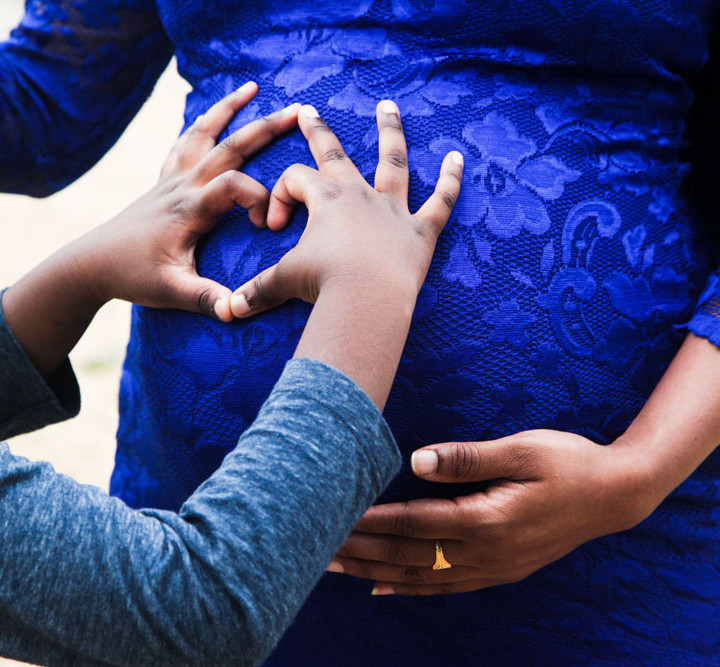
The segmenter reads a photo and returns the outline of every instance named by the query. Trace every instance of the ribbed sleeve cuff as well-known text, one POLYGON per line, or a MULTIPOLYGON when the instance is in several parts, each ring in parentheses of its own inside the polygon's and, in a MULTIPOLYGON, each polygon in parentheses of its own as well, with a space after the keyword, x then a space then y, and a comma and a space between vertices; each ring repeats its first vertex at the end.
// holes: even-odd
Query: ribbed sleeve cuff
POLYGON ((46 382, 29 359, 7 324, 2 307, 3 290, 0 294, 0 440, 38 429, 49 424, 65 420, 77 415, 80 408, 80 393, 76 377, 69 360, 65 361, 50 381, 46 382))

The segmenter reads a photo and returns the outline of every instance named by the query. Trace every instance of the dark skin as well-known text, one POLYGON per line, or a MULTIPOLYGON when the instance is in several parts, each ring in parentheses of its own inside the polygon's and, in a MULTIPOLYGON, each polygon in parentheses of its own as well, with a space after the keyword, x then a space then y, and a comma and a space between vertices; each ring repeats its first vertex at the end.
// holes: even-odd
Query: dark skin
MULTIPOLYGON (((314 328, 312 316, 295 356, 306 356, 308 345, 323 350, 314 357, 348 372, 379 406, 384 405, 391 386, 410 323, 415 300, 425 278, 436 243, 460 191, 463 163, 461 154, 452 151, 443 162, 435 192, 415 214, 409 213, 407 198, 409 177, 406 145, 398 108, 387 99, 378 105, 379 160, 373 189, 346 155, 340 143, 311 106, 304 106, 299 115, 299 126, 307 140, 319 169, 297 164, 287 168, 272 190, 267 218, 270 229, 281 230, 288 224, 294 205, 304 202, 309 212, 307 227, 297 245, 274 265, 236 291, 232 301, 233 315, 244 318, 274 307, 293 297, 314 303, 331 281, 338 296, 325 316, 338 328, 331 341, 324 330, 314 328), (359 341, 358 328, 373 333, 359 341), (385 368, 392 368, 392 373, 381 372, 385 368), (342 298, 343 291, 353 298, 342 298)), ((312 313, 325 312, 319 301, 312 313)))
POLYGON ((372 594, 430 595, 466 592, 521 580, 592 539, 631 528, 649 516, 669 493, 687 478, 720 443, 720 351, 712 343, 690 334, 653 394, 622 437, 605 447, 578 435, 548 430, 528 431, 493 441, 437 444, 415 451, 412 462, 415 474, 427 480, 446 483, 489 482, 486 491, 449 500, 425 499, 376 506, 367 511, 328 569, 377 582, 372 594), (434 571, 434 540, 442 539, 443 552, 453 568, 434 571))
POLYGON ((407 158, 399 110, 391 101, 382 102, 377 118, 380 140, 379 160, 374 189, 365 181, 344 152, 339 141, 312 107, 303 107, 299 125, 318 163, 318 170, 296 164, 286 170, 270 194, 262 185, 237 170, 252 154, 298 124, 298 104, 247 125, 216 146, 218 137, 235 115, 257 93, 257 85, 249 83, 214 106, 178 140, 162 170, 159 183, 151 191, 112 220, 60 250, 3 293, 3 308, 8 324, 42 375, 51 379, 100 307, 114 297, 157 308, 179 308, 208 315, 225 322, 269 309, 293 297, 316 303, 295 355, 327 362, 353 379, 382 410, 389 392, 409 327, 415 301, 430 264, 438 236, 448 220, 462 181, 462 156, 453 152, 444 159, 436 191, 414 216, 407 209, 407 158), (246 209, 254 225, 280 230, 287 225, 293 206, 300 201, 309 208, 308 225, 298 245, 277 264, 240 289, 231 311, 231 290, 197 274, 193 252, 200 237, 212 229, 222 214, 237 205, 246 209))
POLYGON ((247 208, 251 222, 264 228, 269 194, 265 187, 237 170, 254 153, 277 137, 297 126, 298 104, 247 125, 217 145, 217 139, 238 111, 256 95, 257 85, 250 82, 215 105, 178 140, 163 168, 158 184, 144 196, 111 220, 61 249, 8 289, 3 295, 3 310, 15 334, 38 369, 45 377, 51 377, 72 349, 100 307, 114 297, 157 308, 177 308, 206 314, 226 322, 232 319, 229 305, 230 289, 196 274, 194 251, 200 237, 212 229, 221 215, 237 205, 247 208))

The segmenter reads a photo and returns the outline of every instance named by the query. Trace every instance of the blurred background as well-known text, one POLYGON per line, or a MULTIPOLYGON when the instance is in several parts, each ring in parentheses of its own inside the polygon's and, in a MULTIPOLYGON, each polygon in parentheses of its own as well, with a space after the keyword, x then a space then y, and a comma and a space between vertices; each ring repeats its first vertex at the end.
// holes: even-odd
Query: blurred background
MULTIPOLYGON (((4 241, 0 245, 0 286, 7 286, 65 243, 112 217, 155 184, 161 166, 181 127, 185 96, 190 87, 177 75, 174 60, 159 82, 152 97, 110 153, 84 177, 60 193, 43 200, 34 200, 28 197, 0 194, 0 222, 4 241)), ((117 422, 117 391, 129 328, 130 305, 116 301, 104 307, 71 357, 82 391, 82 414, 74 420, 14 439, 9 443, 13 452, 28 458, 50 461, 57 470, 80 481, 107 489, 114 459, 117 422)), ((24 0, 0 0, 0 40, 5 38, 23 15, 24 0)), ((17 663, 0 658, 3 667, 17 663)))

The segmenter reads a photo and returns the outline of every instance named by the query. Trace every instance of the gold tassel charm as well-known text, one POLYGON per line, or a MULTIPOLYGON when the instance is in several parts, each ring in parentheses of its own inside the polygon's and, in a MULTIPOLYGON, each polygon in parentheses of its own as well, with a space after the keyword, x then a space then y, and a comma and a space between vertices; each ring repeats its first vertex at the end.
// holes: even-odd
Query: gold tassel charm
POLYGON ((435 562, 433 566, 433 570, 442 570, 451 568, 453 566, 445 559, 444 555, 441 542, 440 540, 435 540, 435 544, 436 558, 435 562))

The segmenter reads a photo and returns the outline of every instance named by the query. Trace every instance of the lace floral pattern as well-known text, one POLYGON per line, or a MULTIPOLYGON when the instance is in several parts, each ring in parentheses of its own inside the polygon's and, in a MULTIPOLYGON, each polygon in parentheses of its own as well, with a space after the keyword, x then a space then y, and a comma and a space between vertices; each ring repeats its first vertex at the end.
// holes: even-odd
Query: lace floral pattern
MULTIPOLYGON (((444 153, 457 148, 467 156, 463 190, 424 285, 386 414, 404 454, 430 442, 497 437, 528 428, 546 427, 577 432, 605 444, 621 433, 640 408, 681 343, 683 322, 720 344, 717 310, 720 274, 713 274, 692 316, 716 258, 680 189, 689 167, 682 159, 684 121, 693 97, 684 79, 705 63, 708 37, 720 7, 714 0, 608 0, 525 2, 516 1, 382 0, 267 3, 187 0, 181 3, 158 0, 159 16, 177 51, 180 70, 193 86, 185 113, 188 122, 250 76, 261 82, 260 94, 229 129, 296 99, 318 106, 366 177, 373 177, 377 136, 372 117, 377 100, 392 96, 402 112, 410 151, 412 207, 430 194, 444 153)), ((647 520, 632 531, 594 541, 521 583, 445 599, 373 599, 366 583, 330 575, 320 585, 268 665, 521 664, 720 664, 720 571, 720 455, 715 454, 647 520)), ((191 314, 136 308, 122 387, 118 458, 111 489, 131 505, 176 508, 218 465, 253 418, 294 349, 310 308, 293 302, 282 309, 227 326, 191 314)), ((255 229, 241 211, 233 211, 204 243, 197 257, 200 272, 234 287, 277 259, 298 239, 305 216, 299 211, 290 229, 279 235, 255 229)), ((67 2, 31 3, 27 21, 78 29, 79 23, 107 26, 99 31, 126 35, 125 12, 149 10, 140 2, 97 3, 67 2)), ((294 135, 269 148, 248 165, 247 171, 270 187, 286 164, 312 161, 303 140, 294 135)), ((423 484, 405 468, 385 495, 386 500, 463 494, 472 488, 423 484)), ((25 137, 34 124, 4 101, 0 116, 25 137)), ((34 69, 5 49, 0 67, 32 76, 34 69)), ((64 85, 68 70, 50 70, 51 87, 64 85)), ((101 60, 96 56, 82 65, 90 79, 101 60)), ((79 143, 79 161, 87 160, 90 149, 79 143)), ((33 40, 21 32, 15 49, 33 40)), ((148 64, 136 75, 151 80, 148 64)))

